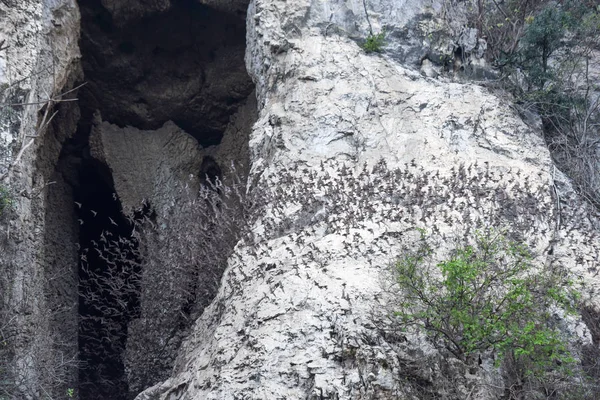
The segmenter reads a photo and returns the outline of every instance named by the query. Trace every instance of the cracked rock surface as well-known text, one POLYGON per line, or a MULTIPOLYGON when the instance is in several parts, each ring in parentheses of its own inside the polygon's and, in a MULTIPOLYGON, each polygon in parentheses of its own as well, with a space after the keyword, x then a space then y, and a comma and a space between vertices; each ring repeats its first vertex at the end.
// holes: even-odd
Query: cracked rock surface
POLYGON ((6 0, 0 3, 0 67, 0 184, 9 189, 13 200, 13 207, 0 217, 0 294, 0 313, 4 338, 11 338, 11 365, 2 358, 2 388, 10 387, 11 378, 19 381, 24 394, 13 393, 16 398, 34 399, 43 397, 41 387, 52 393, 65 393, 67 387, 75 387, 77 380, 77 368, 74 362, 77 354, 77 271, 76 230, 71 222, 75 219, 71 204, 61 201, 70 192, 62 176, 54 174, 62 143, 76 124, 80 112, 75 102, 62 103, 55 108, 54 120, 63 122, 63 130, 50 123, 46 129, 40 129, 46 102, 73 88, 75 81, 82 76, 79 64, 79 11, 75 0, 37 1, 6 0), (65 361, 55 369, 58 359, 65 361))
MULTIPOLYGON (((418 238, 414 227, 424 228, 446 239, 484 227, 510 227, 512 234, 536 250, 536 263, 559 262, 583 277, 592 289, 600 284, 591 272, 599 250, 599 215, 579 200, 552 162, 539 131, 525 124, 504 100, 473 84, 425 78, 390 56, 366 55, 346 33, 350 25, 367 36, 361 2, 332 4, 321 0, 288 2, 275 0, 254 0, 249 7, 247 66, 257 86, 260 113, 249 140, 254 196, 261 200, 249 236, 239 243, 225 273, 217 297, 198 320, 181 349, 171 378, 139 395, 136 399, 391 399, 415 396, 408 381, 417 378, 434 385, 441 373, 433 351, 422 338, 398 336, 385 329, 386 315, 392 300, 384 289, 389 266, 402 249, 418 238), (340 31, 324 29, 332 21, 340 31)), ((433 13, 439 19, 444 12, 435 1, 414 1, 396 3, 379 1, 370 9, 371 23, 405 29, 407 14, 433 13)), ((476 398, 497 398, 503 394, 482 384, 476 398)), ((456 380, 490 380, 494 376, 472 376, 457 368, 456 380)), ((573 321, 573 332, 582 327, 573 321)), ((578 340, 589 340, 584 331, 578 340)))
MULTIPOLYGON (((157 378, 164 380, 140 393, 136 400, 233 399, 379 399, 418 398, 414 383, 438 392, 449 373, 459 384, 457 393, 443 393, 449 398, 466 398, 468 382, 482 382, 473 399, 500 399, 502 382, 495 374, 471 373, 458 364, 443 372, 440 355, 423 336, 399 334, 386 323, 393 308, 393 291, 387 290, 390 263, 419 238, 415 228, 424 228, 440 239, 439 257, 446 255, 452 239, 485 227, 509 228, 512 236, 535 249, 537 266, 557 262, 582 278, 590 291, 599 289, 598 273, 600 216, 576 195, 567 179, 555 168, 537 127, 526 124, 502 98, 483 87, 453 79, 434 65, 426 78, 417 69, 425 51, 451 55, 455 43, 476 55, 485 48, 463 27, 465 2, 434 0, 369 0, 366 18, 363 1, 321 0, 252 0, 248 6, 246 43, 230 39, 226 31, 243 29, 243 21, 227 28, 229 18, 242 15, 248 5, 242 0, 201 0, 196 3, 215 12, 198 31, 173 30, 180 46, 160 41, 170 32, 131 31, 131 23, 177 10, 172 0, 132 1, 97 0, 109 14, 84 14, 96 25, 98 42, 89 36, 85 45, 98 50, 98 56, 80 65, 78 6, 71 0, 4 0, 0 2, 0 36, 11 48, 0 53, 0 82, 3 102, 33 102, 34 108, 4 108, 0 117, 0 175, 5 172, 38 128, 47 96, 70 90, 86 69, 98 81, 79 93, 102 112, 92 139, 94 155, 112 169, 119 198, 128 213, 146 199, 156 208, 155 235, 147 237, 148 248, 158 254, 143 278, 153 282, 141 296, 156 295, 142 309, 140 317, 130 325, 132 336, 125 355, 129 364, 148 367, 130 371, 132 390, 141 390, 157 378), (249 159, 248 195, 253 203, 248 227, 228 259, 223 277, 201 270, 214 301, 183 313, 186 298, 172 298, 169 288, 186 289, 179 261, 203 249, 181 254, 181 245, 197 203, 183 203, 187 180, 195 191, 202 181, 189 176, 203 171, 205 157, 223 165, 249 159), (366 55, 359 46, 370 26, 388 32, 385 55, 366 55), (444 33, 436 43, 427 43, 427 35, 442 25, 444 33), (194 140, 220 141, 220 147, 201 147, 194 140), (192 325, 186 332, 168 330, 183 321, 192 325), (172 65, 165 61, 181 55, 189 62, 172 65), (154 61, 162 73, 145 71, 145 65, 154 61), (167 357, 152 349, 168 349, 167 357), (181 50, 201 48, 191 55, 181 50), (95 96, 107 87, 107 97, 95 96), (146 169, 159 171, 150 177, 146 169)), ((0 220, 0 267, 3 272, 1 313, 20 335, 15 348, 21 377, 36 389, 27 399, 42 398, 40 388, 59 379, 50 373, 58 356, 77 357, 77 223, 67 174, 56 173, 63 142, 75 131, 80 112, 76 101, 59 104, 55 123, 25 151, 8 179, 19 200, 9 219, 0 220)), ((52 392, 61 396, 77 384, 77 366, 68 364, 52 392)), ((574 342, 589 342, 589 332, 574 318, 564 327, 574 342)))
POLYGON ((83 67, 88 84, 80 92, 91 113, 99 109, 104 120, 123 127, 128 125, 147 130, 157 129, 171 119, 204 146, 218 144, 231 116, 253 90, 253 85, 244 68, 244 18, 195 3, 181 2, 172 5, 168 2, 154 2, 154 8, 142 3, 134 7, 128 2, 111 2, 113 9, 91 2, 82 7, 82 23, 84 27, 81 43, 83 55, 83 67), (120 26, 118 18, 128 18, 128 22, 120 26), (146 11, 156 8, 155 13, 143 13, 136 8, 146 11), (128 17, 128 11, 134 14, 128 17))

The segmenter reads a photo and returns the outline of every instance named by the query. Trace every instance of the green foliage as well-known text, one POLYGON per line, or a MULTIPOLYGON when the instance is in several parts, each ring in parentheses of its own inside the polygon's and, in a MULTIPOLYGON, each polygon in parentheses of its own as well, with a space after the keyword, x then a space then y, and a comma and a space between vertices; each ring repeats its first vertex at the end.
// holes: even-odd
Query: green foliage
POLYGON ((385 43, 385 34, 382 32, 378 34, 369 34, 366 39, 362 47, 367 53, 377 52, 381 52, 385 43))
POLYGON ((417 249, 403 256, 395 265, 396 281, 401 292, 396 316, 404 327, 414 327, 426 333, 438 348, 447 350, 460 360, 469 361, 477 354, 492 353, 499 364, 507 357, 523 367, 523 376, 542 375, 556 363, 567 365, 573 361, 557 330, 548 324, 550 307, 555 306, 571 311, 577 295, 568 279, 556 273, 534 271, 531 252, 524 246, 506 239, 502 234, 490 231, 485 233, 478 233, 473 244, 457 246, 448 259, 436 264, 432 262, 433 247, 423 231, 417 249))
POLYGON ((598 84, 593 73, 595 53, 600 46, 600 8, 595 1, 565 0, 559 3, 543 1, 539 8, 531 8, 512 49, 495 58, 497 65, 501 66, 504 86, 515 95, 517 102, 525 108, 535 110, 541 116, 546 140, 556 162, 574 181, 581 194, 591 203, 600 209, 600 154, 597 150, 597 143, 600 137, 600 99, 596 95, 598 84))
POLYGON ((521 48, 518 53, 520 59, 519 63, 528 79, 528 84, 532 87, 543 89, 546 82, 553 78, 553 72, 549 65, 550 57, 563 45, 562 41, 568 28, 572 23, 571 14, 556 6, 549 6, 544 9, 534 18, 531 21, 525 32, 521 41, 521 48))
POLYGON ((13 202, 12 197, 8 189, 9 188, 3 187, 5 186, 0 185, 0 215, 1 215, 12 206, 13 202))
POLYGON ((530 92, 543 91, 547 93, 566 91, 564 85, 570 86, 574 83, 568 80, 575 74, 582 72, 589 55, 589 51, 598 45, 598 36, 600 32, 600 9, 591 9, 583 5, 578 1, 566 1, 561 5, 550 3, 534 15, 529 15, 525 20, 525 25, 522 33, 519 38, 519 45, 509 54, 503 54, 498 63, 505 68, 505 75, 513 75, 518 71, 526 77, 521 89, 530 92))

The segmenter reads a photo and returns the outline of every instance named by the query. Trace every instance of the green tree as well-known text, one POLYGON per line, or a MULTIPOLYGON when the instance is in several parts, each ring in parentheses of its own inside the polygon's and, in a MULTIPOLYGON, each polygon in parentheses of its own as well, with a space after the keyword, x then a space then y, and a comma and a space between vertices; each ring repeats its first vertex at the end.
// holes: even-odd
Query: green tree
POLYGON ((578 0, 564 0, 561 4, 549 3, 537 13, 530 15, 516 51, 506 56, 505 61, 501 63, 507 87, 515 94, 517 102, 525 108, 536 110, 542 119, 546 140, 557 164, 573 179, 581 194, 596 207, 600 207, 600 98, 597 94, 600 87, 594 72, 600 66, 596 52, 600 47, 600 5, 578 0))
POLYGON ((521 41, 522 46, 519 52, 519 62, 520 66, 528 78, 528 89, 536 88, 542 90, 546 82, 554 77, 549 64, 551 57, 557 50, 563 46, 563 40, 567 29, 571 24, 570 14, 557 6, 550 6, 545 8, 536 16, 532 18, 531 23, 527 28, 521 41))
POLYGON ((473 244, 457 246, 448 259, 438 263, 433 263, 433 254, 431 242, 423 233, 416 250, 402 256, 395 265, 395 276, 400 292, 396 315, 400 324, 406 328, 413 327, 424 332, 438 348, 447 350, 457 358, 467 363, 472 362, 477 354, 493 355, 499 365, 507 357, 522 366, 522 375, 542 375, 555 364, 567 365, 573 361, 557 329, 549 325, 549 308, 555 306, 570 309, 578 295, 571 288, 572 283, 556 272, 538 271, 533 267, 531 252, 524 246, 511 241, 499 233, 491 231, 476 235, 473 244))

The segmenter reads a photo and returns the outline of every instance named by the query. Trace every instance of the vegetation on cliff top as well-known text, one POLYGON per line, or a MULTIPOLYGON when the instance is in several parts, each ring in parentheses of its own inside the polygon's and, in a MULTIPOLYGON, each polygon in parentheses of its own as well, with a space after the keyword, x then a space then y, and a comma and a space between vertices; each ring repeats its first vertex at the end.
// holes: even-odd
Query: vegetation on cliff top
POLYGON ((500 84, 513 94, 520 109, 535 111, 541 117, 547 143, 558 166, 569 174, 581 194, 591 203, 600 209, 600 87, 598 79, 600 71, 600 5, 599 1, 575 0, 510 0, 503 2, 479 0, 470 17, 470 23, 488 43, 488 58, 500 72, 500 84))

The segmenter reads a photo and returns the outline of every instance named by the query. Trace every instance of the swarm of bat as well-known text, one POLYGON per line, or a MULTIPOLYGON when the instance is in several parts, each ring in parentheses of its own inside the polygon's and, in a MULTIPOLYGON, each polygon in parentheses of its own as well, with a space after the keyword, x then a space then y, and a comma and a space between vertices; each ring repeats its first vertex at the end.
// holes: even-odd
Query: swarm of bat
MULTIPOLYGON (((373 232, 372 226, 401 225, 407 229, 421 227, 444 240, 448 232, 459 232, 466 241, 476 230, 488 227, 509 227, 513 239, 526 243, 533 248, 559 230, 563 239, 574 241, 574 257, 589 250, 598 229, 598 217, 557 198, 551 180, 527 175, 520 170, 494 167, 486 163, 460 164, 443 171, 426 169, 414 160, 399 168, 390 169, 384 159, 370 167, 366 165, 357 167, 331 160, 314 169, 295 164, 271 174, 256 175, 251 184, 231 173, 224 181, 217 179, 201 187, 200 192, 191 192, 185 184, 173 194, 173 207, 153 211, 151 203, 143 204, 137 212, 129 217, 132 235, 120 238, 107 230, 80 253, 82 273, 80 294, 87 315, 81 315, 80 333, 91 359, 101 360, 90 375, 90 380, 110 382, 110 373, 101 369, 117 356, 125 367, 131 390, 141 389, 167 376, 177 347, 191 323, 213 299, 230 256, 241 259, 234 249, 237 244, 256 260, 272 254, 272 240, 282 239, 288 255, 299 263, 316 262, 324 266, 333 255, 313 245, 316 226, 325 227, 325 232, 344 234, 344 251, 348 257, 368 257, 389 253, 403 233, 393 229, 386 229, 373 240, 367 241, 359 232, 373 232), (89 261, 92 256, 103 264, 103 269, 89 269, 89 261), (577 235, 577 231, 590 232, 583 238, 577 235), (256 231, 249 228, 258 224, 264 229, 256 231)), ((239 273, 246 279, 252 279, 241 265, 239 273)), ((109 226, 119 224, 111 219, 109 226)))

